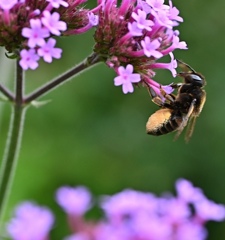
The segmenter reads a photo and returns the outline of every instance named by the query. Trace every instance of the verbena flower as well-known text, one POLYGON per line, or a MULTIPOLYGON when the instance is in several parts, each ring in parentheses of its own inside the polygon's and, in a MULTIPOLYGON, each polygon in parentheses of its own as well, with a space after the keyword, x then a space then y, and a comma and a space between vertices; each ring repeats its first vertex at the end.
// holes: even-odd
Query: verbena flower
POLYGON ((54 219, 53 215, 47 208, 38 206, 36 204, 29 202, 24 202, 15 209, 15 215, 12 219, 8 224, 7 226, 7 230, 11 239, 16 240, 47 240, 48 238, 49 232, 51 229, 53 225, 54 219))
POLYGON ((5 47, 11 57, 20 58, 20 65, 24 70, 31 69, 36 69, 38 66, 38 62, 40 58, 47 62, 52 62, 52 58, 60 58, 62 51, 55 47, 57 41, 52 39, 56 36, 76 34, 85 32, 98 24, 98 17, 90 10, 83 7, 84 0, 26 0, 22 1, 16 0, 0 0, 0 29, 1 27, 0 36, 0 45, 5 47))
POLYGON ((61 207, 62 207, 67 214, 72 215, 82 215, 86 213, 84 212, 87 212, 91 206, 91 195, 87 188, 83 187, 79 186, 81 187, 73 188, 68 186, 64 186, 64 187, 59 188, 56 193, 56 200, 61 207))
POLYGON ((99 25, 98 25, 94 36, 96 43, 94 50, 96 53, 100 54, 109 67, 113 68, 118 75, 121 76, 120 72, 122 68, 127 70, 127 66, 133 66, 132 74, 139 74, 139 81, 131 82, 126 88, 124 84, 118 84, 118 77, 116 77, 114 82, 116 86, 122 85, 124 93, 133 92, 133 88, 130 84, 136 84, 141 83, 148 87, 151 87, 155 89, 157 94, 160 93, 161 84, 156 85, 152 79, 155 75, 154 69, 158 68, 170 70, 175 77, 177 64, 172 52, 176 49, 187 49, 186 43, 178 39, 179 32, 173 28, 184 20, 179 15, 178 9, 172 5, 172 1, 169 1, 169 5, 164 4, 164 0, 122 0, 122 1, 119 7, 117 0, 99 0, 100 7, 99 10, 99 25), (171 57, 171 63, 159 63, 158 60, 169 54, 171 57))
MULTIPOLYGON (((100 198, 99 205, 103 212, 103 218, 94 221, 86 220, 84 216, 91 206, 91 195, 87 188, 83 187, 69 187, 67 186, 59 188, 56 194, 56 200, 68 217, 68 221, 71 231, 71 235, 63 239, 66 240, 138 240, 142 239, 147 240, 205 240, 207 236, 207 232, 205 225, 209 220, 222 221, 225 219, 225 206, 207 199, 202 190, 192 185, 192 183, 184 179, 179 179, 176 184, 177 196, 167 193, 159 197, 151 193, 147 193, 129 189, 123 191, 111 196, 104 196, 100 198)), ((52 226, 53 220, 52 214, 45 208, 27 202, 17 206, 14 218, 9 222, 7 230, 10 236, 13 240, 46 240, 49 235, 49 232, 52 226)), ((58 223, 56 227, 61 227, 58 223)))

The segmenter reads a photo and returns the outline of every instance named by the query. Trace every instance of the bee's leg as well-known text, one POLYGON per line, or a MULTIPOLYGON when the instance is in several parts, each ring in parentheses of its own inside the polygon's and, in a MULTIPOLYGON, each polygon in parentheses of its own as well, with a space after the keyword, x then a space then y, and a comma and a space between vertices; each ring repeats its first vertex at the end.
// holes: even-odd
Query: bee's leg
POLYGON ((176 89, 183 85, 183 83, 174 83, 176 84, 171 84, 170 86, 175 89, 176 89))
MULTIPOLYGON (((172 107, 169 103, 165 103, 155 92, 150 86, 148 89, 148 90, 153 102, 157 105, 161 107, 164 107, 172 109, 172 107)), ((168 100, 170 101, 168 102, 172 102, 175 100, 172 100, 172 101, 166 98, 168 100)))
POLYGON ((169 102, 170 102, 170 103, 175 101, 176 97, 174 94, 167 94, 161 87, 160 91, 161 95, 169 102))

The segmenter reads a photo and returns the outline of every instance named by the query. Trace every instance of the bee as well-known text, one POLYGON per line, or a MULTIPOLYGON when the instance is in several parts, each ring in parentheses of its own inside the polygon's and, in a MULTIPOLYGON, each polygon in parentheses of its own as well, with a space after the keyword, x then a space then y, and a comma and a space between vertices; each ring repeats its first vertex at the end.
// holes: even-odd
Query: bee
POLYGON ((196 118, 200 115, 206 100, 206 93, 203 89, 206 84, 205 79, 203 75, 197 72, 191 67, 187 64, 179 60, 177 60, 182 71, 176 75, 182 77, 184 82, 170 85, 175 89, 177 89, 177 95, 171 94, 166 94, 161 88, 161 93, 165 99, 164 101, 158 96, 156 94, 152 88, 149 89, 150 94, 154 103, 161 107, 161 108, 151 115, 148 120, 146 126, 146 130, 148 134, 156 136, 163 135, 174 131, 178 131, 175 137, 176 140, 187 125, 187 129, 185 137, 185 141, 188 142, 193 133, 194 127, 196 122, 196 118))

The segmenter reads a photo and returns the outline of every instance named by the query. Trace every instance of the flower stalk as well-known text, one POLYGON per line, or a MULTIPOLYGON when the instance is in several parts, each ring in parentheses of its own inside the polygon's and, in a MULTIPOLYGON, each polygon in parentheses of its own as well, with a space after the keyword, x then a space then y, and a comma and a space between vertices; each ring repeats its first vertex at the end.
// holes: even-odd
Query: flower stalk
POLYGON ((17 163, 21 142, 26 109, 26 106, 36 99, 42 96, 68 80, 73 76, 78 74, 92 66, 97 63, 101 61, 100 55, 93 53, 87 59, 66 72, 62 75, 54 79, 38 89, 34 92, 29 95, 28 97, 24 98, 23 94, 24 90, 24 83, 23 70, 17 61, 16 83, 16 87, 15 92, 16 92, 15 101, 12 93, 5 94, 8 98, 14 102, 14 104, 12 108, 11 121, 4 155, 0 171, 0 226, 3 219, 5 210, 13 179, 17 163))
POLYGON ((19 150, 21 144, 22 134, 23 129, 24 117, 26 109, 23 103, 23 71, 19 64, 19 61, 17 61, 16 76, 16 85, 15 89, 16 95, 14 103, 12 107, 11 119, 9 128, 8 137, 6 144, 5 151, 0 171, 0 226, 3 219, 5 210, 8 196, 9 196, 12 183, 17 163, 18 156, 19 150))
POLYGON ((0 171, 0 226, 3 221, 4 214, 6 207, 8 197, 10 193, 10 191, 12 184, 15 171, 17 165, 18 155, 21 143, 23 127, 25 111, 27 110, 22 106, 20 105, 14 105, 12 108, 11 119, 7 141, 4 155, 0 171))
POLYGON ((101 57, 98 54, 94 53, 87 58, 87 59, 69 70, 60 76, 59 76, 54 79, 33 92, 24 99, 24 103, 27 104, 31 103, 33 101, 49 92, 57 87, 63 83, 64 83, 70 79, 74 76, 78 74, 92 66, 101 61, 101 57))

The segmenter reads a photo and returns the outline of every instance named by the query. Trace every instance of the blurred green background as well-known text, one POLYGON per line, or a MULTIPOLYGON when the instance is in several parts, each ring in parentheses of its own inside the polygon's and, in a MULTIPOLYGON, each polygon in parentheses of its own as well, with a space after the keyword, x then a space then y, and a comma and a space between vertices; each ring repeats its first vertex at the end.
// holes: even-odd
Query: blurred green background
MULTIPOLYGON (((40 108, 28 108, 23 141, 9 206, 7 213, 9 217, 14 206, 20 202, 29 199, 53 209, 57 219, 52 235, 52 239, 60 239, 69 233, 63 213, 54 201, 55 190, 60 186, 67 184, 76 186, 81 185, 87 186, 95 196, 106 194, 112 194, 126 188, 148 191, 158 194, 167 191, 174 191, 174 184, 177 178, 187 178, 202 189, 209 198, 217 202, 225 204, 225 115, 225 96, 224 92, 225 84, 225 44, 225 0, 214 1, 196 0, 185 1, 173 0, 174 5, 178 7, 185 22, 179 26, 181 40, 186 40, 189 50, 175 52, 175 57, 188 63, 195 69, 203 74, 207 81, 207 101, 202 113, 197 122, 193 136, 190 142, 186 144, 182 135, 176 142, 173 141, 174 133, 159 137, 148 136, 145 132, 145 125, 148 118, 157 108, 151 101, 145 88, 136 88, 133 94, 123 95, 121 88, 113 85, 114 72, 103 64, 98 65, 47 95, 42 100, 52 99, 50 103, 40 108)), ((83 35, 60 39, 58 45, 63 48, 63 58, 50 65, 44 64, 36 71, 27 72, 26 87, 28 92, 79 62, 91 52, 93 44, 93 31, 83 35)), ((0 153, 3 154, 9 119, 10 107, 2 103, 1 124, 0 153)), ((225 223, 209 223, 209 240, 225 239, 225 223)), ((173 79, 170 73, 161 69, 154 78, 161 83, 168 84, 181 79, 173 79)), ((88 4, 94 6, 95 1, 88 1, 88 4)))

